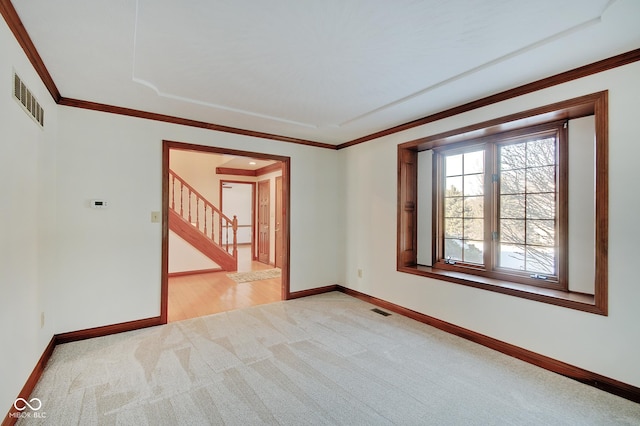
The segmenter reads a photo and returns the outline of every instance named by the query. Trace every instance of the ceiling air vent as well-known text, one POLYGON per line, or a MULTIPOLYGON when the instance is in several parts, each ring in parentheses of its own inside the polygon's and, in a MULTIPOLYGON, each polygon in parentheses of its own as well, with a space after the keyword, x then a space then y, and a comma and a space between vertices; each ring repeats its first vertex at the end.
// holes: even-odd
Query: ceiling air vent
POLYGON ((28 88, 25 85, 18 75, 14 71, 13 86, 13 93, 14 97, 22 106, 25 111, 42 127, 44 126, 44 110, 28 88))

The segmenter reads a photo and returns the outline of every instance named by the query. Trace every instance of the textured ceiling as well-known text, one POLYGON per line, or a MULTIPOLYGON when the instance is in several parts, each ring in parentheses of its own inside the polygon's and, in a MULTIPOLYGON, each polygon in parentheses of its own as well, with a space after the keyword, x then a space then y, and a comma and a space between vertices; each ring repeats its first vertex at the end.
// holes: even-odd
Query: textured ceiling
POLYGON ((640 47, 640 0, 484 0, 422 0, 312 0, 230 1, 118 0, 106 2, 30 0, 13 0, 13 4, 63 96, 160 113, 245 129, 337 144, 422 117, 441 110, 640 47))

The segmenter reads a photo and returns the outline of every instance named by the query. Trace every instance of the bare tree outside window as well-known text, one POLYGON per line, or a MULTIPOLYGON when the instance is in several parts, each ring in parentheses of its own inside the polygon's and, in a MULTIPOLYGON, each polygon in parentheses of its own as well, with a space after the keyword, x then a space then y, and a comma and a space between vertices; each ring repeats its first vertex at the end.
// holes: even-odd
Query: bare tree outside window
POLYGON ((556 212, 557 184, 556 137, 548 137, 526 141, 520 141, 500 146, 498 151, 500 172, 499 179, 500 194, 499 239, 499 247, 498 266, 527 272, 553 275, 557 274, 556 212))
POLYGON ((531 281, 547 281, 551 285, 558 282, 560 274, 559 244, 560 211, 560 139, 563 127, 560 123, 531 128, 531 133, 508 132, 490 139, 471 141, 466 144, 437 150, 434 163, 442 185, 435 195, 440 209, 438 224, 442 237, 436 250, 438 266, 450 269, 473 270, 499 276, 518 276, 531 281))
POLYGON ((478 150, 459 154, 445 156, 445 196, 444 201, 445 257, 451 261, 460 261, 478 264, 483 264, 484 248, 484 181, 485 177, 484 162, 484 150, 478 150))

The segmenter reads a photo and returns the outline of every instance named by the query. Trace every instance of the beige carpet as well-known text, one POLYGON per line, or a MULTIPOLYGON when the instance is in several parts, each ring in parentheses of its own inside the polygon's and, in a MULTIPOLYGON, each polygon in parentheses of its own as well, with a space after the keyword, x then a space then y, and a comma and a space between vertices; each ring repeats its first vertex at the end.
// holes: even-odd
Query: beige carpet
POLYGON ((250 282, 255 281, 262 280, 279 277, 281 276, 281 270, 276 268, 272 269, 262 270, 255 271, 243 272, 227 274, 228 277, 238 283, 250 282))
POLYGON ((163 326, 58 346, 32 396, 41 399, 46 419, 23 419, 18 424, 83 425, 101 424, 142 425, 454 425, 594 425, 629 424, 640 425, 640 405, 606 393, 395 314, 385 317, 370 310, 373 306, 340 293, 332 293, 177 322, 163 326))

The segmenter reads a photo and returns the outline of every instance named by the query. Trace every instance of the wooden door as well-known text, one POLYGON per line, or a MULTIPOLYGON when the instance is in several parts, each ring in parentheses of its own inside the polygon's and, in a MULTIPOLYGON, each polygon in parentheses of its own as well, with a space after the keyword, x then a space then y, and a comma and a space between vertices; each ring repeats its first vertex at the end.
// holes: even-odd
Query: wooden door
POLYGON ((275 195, 276 199, 275 201, 276 205, 275 220, 275 266, 282 269, 282 248, 283 244, 282 229, 283 210, 282 199, 282 177, 280 176, 275 178, 275 195))
POLYGON ((270 180, 265 180, 258 182, 258 261, 268 264, 270 259, 270 180))

